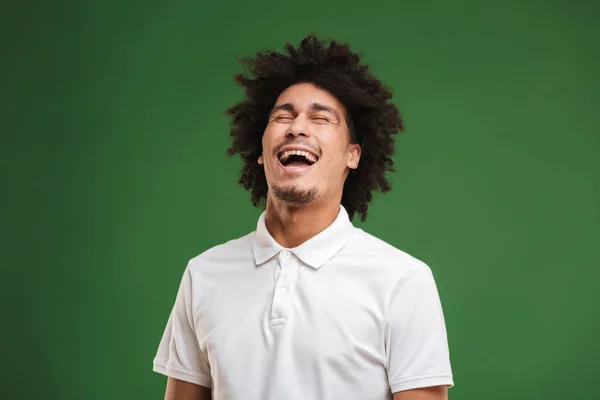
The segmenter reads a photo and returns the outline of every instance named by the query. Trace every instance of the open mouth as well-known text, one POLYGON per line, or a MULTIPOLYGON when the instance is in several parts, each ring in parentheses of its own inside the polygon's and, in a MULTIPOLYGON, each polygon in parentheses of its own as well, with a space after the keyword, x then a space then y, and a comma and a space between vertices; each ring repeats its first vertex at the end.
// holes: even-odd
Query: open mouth
POLYGON ((295 168, 303 168, 310 167, 318 161, 317 157, 309 152, 301 150, 287 150, 282 152, 278 156, 279 160, 284 167, 295 168))

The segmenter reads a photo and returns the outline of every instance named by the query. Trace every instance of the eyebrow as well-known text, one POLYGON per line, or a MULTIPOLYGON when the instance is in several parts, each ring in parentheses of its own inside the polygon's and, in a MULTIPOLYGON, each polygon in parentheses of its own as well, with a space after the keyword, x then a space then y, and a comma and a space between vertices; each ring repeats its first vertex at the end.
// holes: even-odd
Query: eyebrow
MULTIPOLYGON (((341 120, 339 112, 335 108, 319 103, 314 102, 310 106, 310 110, 317 111, 324 111, 328 112, 332 114, 339 120, 341 120)), ((292 103, 285 103, 280 105, 279 105, 272 108, 269 114, 270 117, 275 111, 282 110, 288 111, 294 113, 298 113, 292 103)))
POLYGON ((328 112, 332 114, 339 120, 341 120, 340 116, 338 112, 335 108, 323 104, 317 103, 312 103, 310 108, 313 110, 318 111, 324 111, 328 112))
POLYGON ((296 111, 294 107, 291 103, 286 103, 284 104, 283 104, 273 107, 270 112, 269 115, 270 116, 275 112, 279 110, 283 110, 295 113, 296 111))

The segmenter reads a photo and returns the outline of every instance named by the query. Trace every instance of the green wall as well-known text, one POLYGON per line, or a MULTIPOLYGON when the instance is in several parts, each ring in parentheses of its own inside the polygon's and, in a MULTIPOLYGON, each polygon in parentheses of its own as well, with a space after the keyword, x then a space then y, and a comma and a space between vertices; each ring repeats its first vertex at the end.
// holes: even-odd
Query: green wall
POLYGON ((600 347, 600 111, 600 56, 598 50, 600 8, 597 2, 522 1, 484 2, 307 1, 301 2, 199 2, 185 1, 23 2, 0 11, 2 85, 0 89, 3 357, 1 399, 162 399, 165 379, 150 370, 186 261, 211 246, 253 230, 260 211, 252 208, 247 194, 236 183, 239 160, 225 158, 229 124, 221 112, 241 97, 231 77, 239 69, 234 58, 300 39, 311 31, 345 40, 364 52, 374 71, 393 88, 408 129, 399 139, 393 191, 375 200, 367 224, 356 224, 428 263, 434 269, 446 314, 456 385, 451 391, 452 400, 588 399, 597 394, 600 347))

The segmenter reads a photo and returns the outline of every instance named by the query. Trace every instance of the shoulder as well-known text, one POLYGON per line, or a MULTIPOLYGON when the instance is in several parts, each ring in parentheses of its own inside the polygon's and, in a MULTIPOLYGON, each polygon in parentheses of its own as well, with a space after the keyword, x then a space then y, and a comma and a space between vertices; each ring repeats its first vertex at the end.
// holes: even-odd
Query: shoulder
POLYGON ((359 228, 354 228, 355 232, 351 237, 347 245, 351 256, 363 261, 370 268, 382 269, 398 279, 400 279, 409 273, 431 273, 430 267, 422 260, 359 228))
POLYGON ((253 256, 253 252, 252 248, 255 232, 251 232, 243 236, 230 240, 212 247, 190 259, 188 265, 188 269, 192 272, 198 272, 213 267, 243 263, 251 260, 253 256))

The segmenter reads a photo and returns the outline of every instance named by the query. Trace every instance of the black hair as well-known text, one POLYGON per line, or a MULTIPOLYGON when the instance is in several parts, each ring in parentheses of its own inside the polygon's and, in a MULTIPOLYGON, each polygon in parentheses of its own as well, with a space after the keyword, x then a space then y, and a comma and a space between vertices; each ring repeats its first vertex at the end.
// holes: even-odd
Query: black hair
POLYGON ((341 202, 352 219, 357 212, 363 222, 367 220, 368 204, 372 201, 374 191, 386 192, 392 189, 385 173, 394 171, 392 158, 395 148, 394 135, 403 130, 403 122, 397 107, 390 101, 393 92, 369 71, 369 66, 361 64, 362 55, 352 51, 347 43, 340 43, 333 40, 320 40, 313 33, 302 40, 297 49, 290 43, 286 44, 284 53, 266 50, 239 60, 246 71, 235 75, 235 80, 245 91, 245 98, 224 113, 231 117, 231 131, 232 143, 226 154, 231 156, 239 153, 243 162, 239 182, 246 190, 250 190, 253 205, 257 206, 265 201, 268 189, 263 166, 256 162, 262 151, 262 138, 270 112, 280 94, 287 88, 297 83, 310 82, 336 96, 345 107, 351 142, 360 144, 362 148, 359 166, 349 174, 345 182, 341 202))

